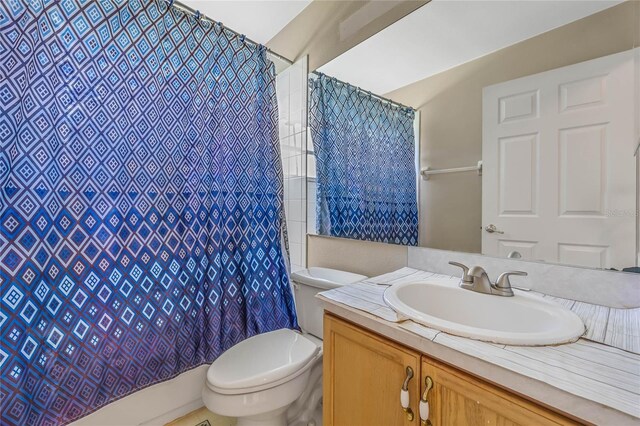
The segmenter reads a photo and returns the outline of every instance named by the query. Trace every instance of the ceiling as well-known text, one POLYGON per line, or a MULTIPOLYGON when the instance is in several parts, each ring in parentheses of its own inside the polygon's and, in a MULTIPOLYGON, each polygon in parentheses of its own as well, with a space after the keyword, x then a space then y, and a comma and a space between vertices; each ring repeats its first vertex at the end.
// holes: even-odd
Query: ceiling
POLYGON ((489 1, 433 0, 320 68, 319 71, 378 94, 384 94, 469 61, 613 6, 622 2, 597 0, 545 1, 529 0, 489 1))
POLYGON ((209 18, 221 22, 227 27, 239 33, 244 34, 250 39, 261 44, 265 44, 283 28, 309 4, 312 0, 234 0, 179 0, 183 3, 205 15, 209 18))

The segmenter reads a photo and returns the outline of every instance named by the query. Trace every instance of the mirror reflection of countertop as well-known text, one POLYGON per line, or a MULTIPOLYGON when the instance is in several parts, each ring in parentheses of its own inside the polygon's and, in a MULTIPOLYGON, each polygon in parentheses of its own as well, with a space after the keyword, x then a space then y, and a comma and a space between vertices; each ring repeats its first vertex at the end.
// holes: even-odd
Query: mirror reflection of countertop
MULTIPOLYGON (((451 335, 404 319, 386 305, 382 295, 388 285, 401 281, 403 276, 415 278, 421 274, 431 273, 409 268, 318 294, 325 310, 406 346, 431 356, 553 409, 585 422, 597 424, 640 424, 640 354, 583 338, 574 343, 554 346, 532 347, 499 345, 451 335)), ((630 328, 637 327, 638 309, 628 309, 627 316, 630 323, 626 329, 632 339, 639 340, 640 330, 630 328)), ((585 320, 589 334, 589 325, 597 326, 598 313, 594 312, 595 318, 590 322, 585 320)))

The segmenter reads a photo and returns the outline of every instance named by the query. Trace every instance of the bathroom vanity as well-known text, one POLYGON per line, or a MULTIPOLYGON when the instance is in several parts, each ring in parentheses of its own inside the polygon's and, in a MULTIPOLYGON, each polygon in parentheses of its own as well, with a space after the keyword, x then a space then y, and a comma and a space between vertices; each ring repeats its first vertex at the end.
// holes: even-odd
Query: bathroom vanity
MULTIPOLYGON (((437 279, 457 285, 459 278, 408 268, 322 293, 318 296, 324 310, 324 420, 326 425, 396 425, 535 424, 579 424, 640 425, 640 356, 634 346, 623 349, 598 342, 595 332, 603 328, 598 322, 602 315, 581 315, 589 331, 577 342, 552 346, 512 346, 486 342, 445 333, 405 319, 384 303, 383 294, 390 284, 406 280, 437 279)), ((627 316, 630 320, 625 331, 631 337, 638 332, 634 327, 637 309, 611 309, 606 315, 609 319, 627 316)), ((610 308, 572 301, 571 306, 585 312, 610 308)), ((562 305, 563 299, 544 297, 562 305)), ((625 321, 614 320, 619 326, 625 321)))
POLYGON ((419 350, 406 346, 329 313, 324 317, 324 420, 326 425, 440 425, 509 424, 563 425, 579 423, 570 418, 447 364, 438 360, 419 350), (409 397, 407 407, 401 407, 400 391, 403 385, 409 397))

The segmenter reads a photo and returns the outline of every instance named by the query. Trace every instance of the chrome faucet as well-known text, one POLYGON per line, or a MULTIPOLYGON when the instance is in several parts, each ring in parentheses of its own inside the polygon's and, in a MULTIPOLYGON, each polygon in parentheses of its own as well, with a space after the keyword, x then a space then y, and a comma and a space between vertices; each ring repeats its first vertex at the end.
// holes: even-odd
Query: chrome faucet
POLYGON ((525 276, 529 275, 525 272, 519 271, 511 271, 502 273, 498 278, 495 284, 491 282, 485 270, 479 266, 475 266, 469 269, 467 266, 457 262, 449 262, 449 264, 459 267, 463 270, 463 275, 461 279, 460 287, 469 290, 481 293, 500 296, 510 297, 514 295, 509 278, 512 275, 525 276))

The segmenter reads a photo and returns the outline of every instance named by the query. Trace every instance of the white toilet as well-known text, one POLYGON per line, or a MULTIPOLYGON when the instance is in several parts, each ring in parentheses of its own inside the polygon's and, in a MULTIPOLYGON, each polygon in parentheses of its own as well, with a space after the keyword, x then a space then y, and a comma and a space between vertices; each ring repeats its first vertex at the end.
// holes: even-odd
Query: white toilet
POLYGON ((322 397, 322 329, 323 312, 315 296, 319 292, 363 280, 367 276, 325 268, 314 267, 292 273, 297 315, 303 334, 286 328, 254 336, 239 343, 222 354, 208 369, 206 382, 202 392, 204 404, 213 413, 238 418, 237 426, 252 425, 276 426, 295 425, 321 425, 319 405, 322 397))

